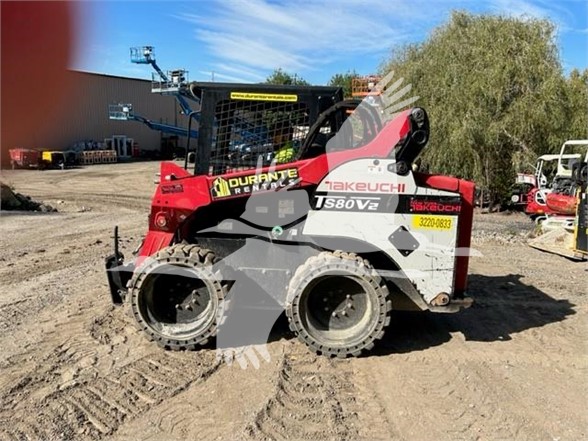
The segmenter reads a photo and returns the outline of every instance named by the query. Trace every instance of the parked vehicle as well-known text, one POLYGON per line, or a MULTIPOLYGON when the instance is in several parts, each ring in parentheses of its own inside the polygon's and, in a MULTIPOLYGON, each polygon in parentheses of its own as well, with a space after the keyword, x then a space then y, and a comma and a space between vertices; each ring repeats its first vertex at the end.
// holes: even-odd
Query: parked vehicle
POLYGON ((37 168, 39 165, 40 157, 40 153, 38 150, 18 148, 13 149, 9 149, 10 160, 12 169, 19 168, 37 168))
MULTIPOLYGON (((115 253, 105 259, 112 303, 128 302, 139 329, 150 339, 166 349, 196 349, 217 335, 221 321, 231 325, 241 302, 250 302, 259 293, 268 293, 272 303, 261 303, 252 327, 266 319, 272 308, 287 315, 292 330, 313 352, 328 356, 356 356, 372 348, 390 322, 392 308, 449 313, 469 307, 473 301, 466 294, 469 257, 462 250, 469 248, 473 216, 474 183, 452 177, 414 172, 412 166, 429 139, 429 121, 423 108, 413 108, 399 113, 393 120, 382 121, 372 106, 360 106, 358 100, 340 101, 341 91, 324 87, 194 83, 190 87, 202 100, 196 159, 193 170, 166 161, 161 164, 159 184, 153 197, 147 232, 134 260, 126 262, 118 247, 118 229, 115 229, 115 253), (257 141, 250 125, 244 134, 243 119, 271 130, 257 141), (291 141, 297 139, 296 127, 305 127, 298 148, 291 141)), ((251 302, 242 310, 251 311, 251 302)))
POLYGON ((78 154, 74 151, 42 151, 39 167, 41 169, 45 169, 58 168, 62 169, 73 166, 78 164, 78 154))
POLYGON ((571 197, 563 193, 550 193, 548 198, 550 208, 558 213, 548 217, 541 225, 541 234, 528 242, 531 247, 566 257, 570 259, 582 261, 588 259, 588 161, 572 163, 572 177, 575 196, 571 197))

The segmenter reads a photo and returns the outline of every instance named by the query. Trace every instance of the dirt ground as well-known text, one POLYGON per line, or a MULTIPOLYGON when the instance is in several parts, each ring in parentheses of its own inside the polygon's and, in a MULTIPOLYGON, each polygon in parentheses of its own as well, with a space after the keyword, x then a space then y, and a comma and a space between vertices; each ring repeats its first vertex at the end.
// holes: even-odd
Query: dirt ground
POLYGON ((57 207, 60 213, 1 212, 0 223, 0 440, 22 439, 131 440, 243 439, 366 440, 579 440, 588 438, 588 324, 587 265, 528 248, 523 237, 533 227, 522 214, 477 215, 473 243, 480 255, 471 259, 469 293, 476 299, 473 308, 454 315, 396 312, 383 342, 370 355, 357 359, 331 360, 313 355, 282 326, 277 326, 268 348, 272 358, 257 370, 217 362, 213 346, 196 352, 178 353, 162 351, 136 331, 128 315, 110 304, 102 258, 111 252, 111 231, 117 223, 124 238, 123 251, 130 252, 144 232, 157 162, 120 165, 103 165, 64 171, 2 171, 2 179, 33 198, 57 207))

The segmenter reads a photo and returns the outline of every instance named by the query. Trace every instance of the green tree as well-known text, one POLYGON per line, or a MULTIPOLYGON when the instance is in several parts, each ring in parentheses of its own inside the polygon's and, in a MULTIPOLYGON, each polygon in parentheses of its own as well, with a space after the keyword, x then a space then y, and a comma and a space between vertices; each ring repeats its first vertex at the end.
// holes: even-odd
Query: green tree
POLYGON ((344 96, 346 98, 352 98, 352 83, 353 79, 359 77, 359 74, 354 70, 352 71, 348 71, 345 73, 337 73, 331 77, 328 83, 329 86, 338 86, 343 88, 344 96))
POLYGON ((566 81, 566 94, 567 98, 566 103, 567 107, 566 109, 568 133, 565 139, 588 139, 588 68, 581 72, 577 69, 573 69, 566 81))
POLYGON ((266 78, 265 82, 266 84, 285 85, 299 85, 306 86, 311 85, 307 81, 297 74, 291 74, 281 69, 282 68, 277 68, 266 78))
POLYGON ((546 20, 516 18, 492 15, 475 15, 464 12, 453 12, 449 22, 436 29, 426 41, 397 48, 390 59, 381 69, 385 72, 394 70, 396 78, 403 77, 406 83, 413 83, 413 93, 421 98, 416 104, 422 106, 428 111, 431 122, 431 142, 423 157, 423 163, 432 171, 460 176, 474 180, 479 187, 489 190, 493 197, 505 192, 513 181, 515 168, 518 164, 533 162, 537 155, 557 150, 563 141, 562 136, 566 131, 566 103, 568 91, 555 44, 553 24, 546 20))

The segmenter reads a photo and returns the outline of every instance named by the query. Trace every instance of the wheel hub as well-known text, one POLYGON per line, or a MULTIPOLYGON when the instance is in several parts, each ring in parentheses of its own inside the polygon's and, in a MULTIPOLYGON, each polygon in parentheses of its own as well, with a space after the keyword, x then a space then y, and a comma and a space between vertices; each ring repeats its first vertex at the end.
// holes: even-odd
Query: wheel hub
POLYGON ((226 288, 219 273, 212 272, 216 259, 213 252, 195 245, 187 244, 177 244, 163 249, 137 269, 130 282, 130 301, 133 313, 141 329, 160 346, 171 349, 193 349, 205 343, 217 333, 219 313, 223 310, 226 288))
POLYGON ((173 274, 157 274, 153 276, 146 300, 146 321, 156 329, 173 329, 169 327, 179 326, 178 330, 195 326, 200 322, 208 317, 211 309, 214 308, 208 287, 203 280, 197 278, 192 274, 184 270, 179 273, 177 269, 173 274))
MULTIPOLYGON (((176 311, 193 311, 198 309, 203 306, 203 299, 206 295, 206 292, 202 292, 202 288, 192 290, 190 294, 186 296, 184 301, 175 305, 176 311)), ((174 301, 174 297, 170 297, 168 301, 172 302, 174 301)))
MULTIPOLYGON (((354 312, 352 295, 348 294, 345 297, 346 301, 343 302, 343 306, 338 308, 334 309, 331 315, 335 318, 350 316, 354 312)), ((329 300, 326 298, 322 300, 326 302, 329 300)), ((328 307, 324 309, 328 312, 328 307)))
POLYGON ((388 299, 389 291, 384 280, 378 275, 369 262, 352 253, 324 251, 317 256, 311 257, 296 270, 296 275, 289 287, 288 294, 291 303, 287 304, 286 312, 290 325, 290 329, 296 333, 299 339, 317 353, 344 358, 349 355, 358 356, 364 351, 372 348, 375 340, 382 338, 384 329, 390 322, 391 301, 388 299))
POLYGON ((362 288, 360 284, 350 277, 337 277, 335 278, 329 278, 317 283, 308 297, 309 310, 312 318, 320 328, 334 330, 343 330, 355 326, 361 319, 364 315, 367 308, 365 292, 362 288))

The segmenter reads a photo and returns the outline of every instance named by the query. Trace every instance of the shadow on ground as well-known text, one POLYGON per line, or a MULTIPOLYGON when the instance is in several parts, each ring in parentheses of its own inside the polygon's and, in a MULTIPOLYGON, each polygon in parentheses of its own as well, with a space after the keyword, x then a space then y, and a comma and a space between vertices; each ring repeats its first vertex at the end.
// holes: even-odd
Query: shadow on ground
POLYGON ((471 308, 454 314, 445 314, 426 312, 394 312, 391 324, 382 342, 372 353, 376 355, 386 355, 392 353, 404 353, 422 350, 448 342, 451 338, 451 333, 461 332, 467 341, 493 342, 510 340, 514 334, 564 320, 569 316, 575 314, 574 304, 566 300, 556 300, 535 287, 521 282, 522 275, 510 275, 495 277, 480 275, 470 275, 469 280, 469 293, 475 300, 471 308))
MULTIPOLYGON (((469 280, 469 293, 475 299, 472 308, 453 314, 422 312, 393 311, 391 323, 382 341, 365 356, 375 356, 420 351, 447 343, 452 337, 452 333, 462 333, 467 341, 493 342, 510 340, 514 334, 564 320, 569 316, 575 314, 574 304, 566 300, 557 300, 533 286, 522 283, 520 275, 510 275, 495 277, 480 275, 470 275, 469 280)), ((232 337, 228 342, 234 347, 250 344, 256 344, 294 338, 293 334, 289 331, 287 319, 271 308, 247 308, 241 310, 237 321, 231 321, 231 314, 227 318, 225 331, 236 325, 236 329, 227 333, 232 337), (252 329, 268 330, 264 332, 252 332, 252 329), (254 326, 265 322, 265 326, 254 326)), ((221 347, 225 346, 222 338, 216 338, 221 347)))

